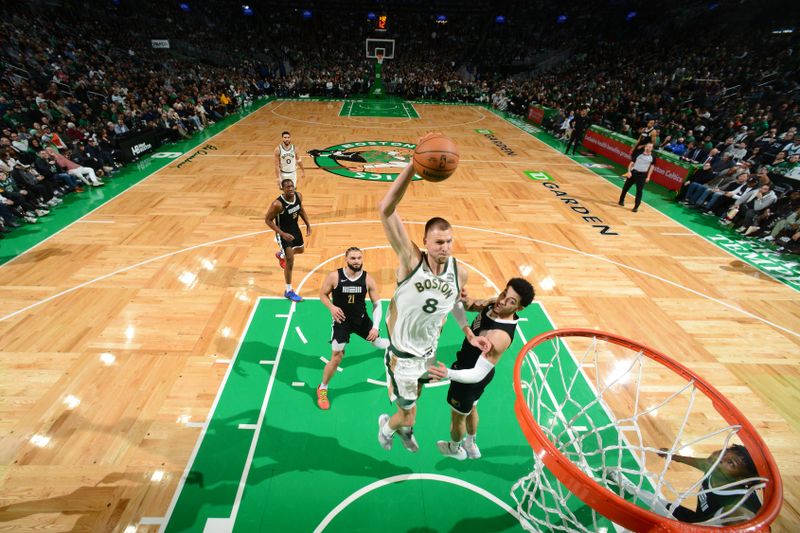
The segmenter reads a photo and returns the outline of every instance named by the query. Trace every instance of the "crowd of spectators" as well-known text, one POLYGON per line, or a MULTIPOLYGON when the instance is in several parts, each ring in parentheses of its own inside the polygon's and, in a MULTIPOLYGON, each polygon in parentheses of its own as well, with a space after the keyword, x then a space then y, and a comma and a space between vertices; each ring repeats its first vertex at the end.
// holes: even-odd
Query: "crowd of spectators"
POLYGON ((127 138, 151 130, 163 142, 186 138, 250 102, 256 88, 252 78, 244 75, 245 68, 229 68, 183 61, 178 57, 161 57, 144 46, 131 46, 126 33, 118 33, 113 25, 102 25, 69 16, 55 18, 28 11, 12 12, 1 21, 3 77, 0 81, 0 228, 1 235, 24 223, 34 223, 60 203, 63 196, 81 192, 90 187, 100 187, 127 161, 118 148, 127 138))
MULTIPOLYGON (((384 36, 398 40, 394 60, 384 62, 383 75, 388 92, 407 99, 489 104, 513 114, 524 115, 531 102, 556 110, 547 126, 555 132, 580 107, 589 107, 592 122, 635 137, 649 123, 653 125, 655 146, 703 166, 678 198, 720 215, 731 197, 737 211, 732 221, 742 233, 780 240, 786 235, 770 234, 797 199, 779 178, 800 179, 800 140, 794 136, 800 118, 797 37, 772 33, 769 24, 739 32, 717 12, 707 14, 717 26, 682 20, 680 31, 697 31, 691 38, 674 39, 675 24, 601 28, 585 17, 578 22, 551 26, 538 22, 542 13, 554 18, 562 7, 556 2, 544 0, 519 9, 500 25, 486 2, 438 24, 433 10, 422 15, 410 5, 391 16, 393 31, 384 36), (725 190, 740 181, 741 169, 769 180, 770 191, 725 190)), ((243 17, 238 3, 225 1, 195 6, 187 13, 157 2, 109 2, 85 0, 56 7, 6 6, 0 19, 0 55, 5 69, 0 84, 0 230, 36 220, 68 194, 103 185, 125 162, 118 147, 127 137, 148 130, 164 141, 185 139, 263 95, 286 97, 321 96, 344 98, 366 92, 372 80, 373 62, 364 58, 364 38, 375 36, 372 23, 333 4, 304 17, 301 10, 276 4, 252 17, 243 17), (150 39, 169 39, 170 50, 151 48, 150 39)), ((797 228, 796 206, 789 224, 781 226, 785 233, 797 228)), ((793 233, 787 248, 794 250, 799 236, 793 233)))
POLYGON ((720 225, 735 227, 736 231, 746 237, 759 238, 765 242, 776 242, 779 251, 795 254, 800 253, 800 186, 776 186, 775 180, 782 177, 800 178, 800 139, 796 135, 796 127, 791 127, 780 135, 776 129, 771 129, 754 138, 752 143, 740 143, 730 137, 707 152, 701 147, 695 148, 683 157, 702 165, 684 184, 677 198, 681 203, 706 215, 719 217, 720 225))

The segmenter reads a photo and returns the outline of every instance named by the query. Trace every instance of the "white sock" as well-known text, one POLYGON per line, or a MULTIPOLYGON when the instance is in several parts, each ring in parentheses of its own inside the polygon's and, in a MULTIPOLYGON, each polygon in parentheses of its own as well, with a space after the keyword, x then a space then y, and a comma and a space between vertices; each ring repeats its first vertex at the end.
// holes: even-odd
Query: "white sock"
POLYGON ((288 292, 292 290, 292 286, 291 284, 287 284, 286 287, 286 292, 288 292))
POLYGON ((412 426, 402 426, 397 430, 404 435, 407 435, 411 433, 412 426))
POLYGON ((476 437, 476 436, 474 433, 473 435, 467 434, 465 440, 465 445, 470 445, 474 444, 476 437))
POLYGON ((319 389, 322 390, 327 390, 328 386, 329 385, 325 383, 321 383, 319 386, 319 389))
POLYGON ((381 429, 381 432, 385 438, 392 438, 395 432, 396 431, 390 428, 388 421, 381 429))

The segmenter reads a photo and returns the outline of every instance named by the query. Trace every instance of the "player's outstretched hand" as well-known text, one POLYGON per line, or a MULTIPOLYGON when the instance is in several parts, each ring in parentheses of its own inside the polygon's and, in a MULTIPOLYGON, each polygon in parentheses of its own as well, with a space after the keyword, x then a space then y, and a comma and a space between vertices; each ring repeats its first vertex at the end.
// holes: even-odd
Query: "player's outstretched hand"
POLYGON ((376 340, 378 337, 379 333, 377 329, 373 327, 369 332, 368 335, 366 339, 368 342, 372 342, 376 340))
POLYGON ((312 233, 312 231, 311 226, 306 226, 306 236, 310 236, 312 233))
POLYGON ((480 336, 474 336, 469 339, 469 343, 473 346, 479 348, 483 355, 487 353, 492 349, 492 345, 490 341, 486 337, 480 336))
POLYGON ((335 322, 340 323, 344 322, 345 318, 345 314, 344 314, 342 309, 336 306, 332 306, 331 309, 331 313, 333 318, 335 322))
POLYGON ((436 382, 445 379, 447 376, 448 370, 446 366, 442 363, 437 361, 436 365, 433 366, 428 369, 428 373, 431 381, 436 382))

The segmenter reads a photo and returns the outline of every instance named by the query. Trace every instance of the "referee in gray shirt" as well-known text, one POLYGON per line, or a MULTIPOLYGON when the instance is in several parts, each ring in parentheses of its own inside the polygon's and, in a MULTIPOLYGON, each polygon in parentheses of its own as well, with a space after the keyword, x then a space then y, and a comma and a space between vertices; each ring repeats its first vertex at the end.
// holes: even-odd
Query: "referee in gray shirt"
POLYGON ((635 205, 632 211, 637 213, 642 198, 645 183, 649 182, 654 168, 655 160, 653 153, 653 142, 646 143, 642 152, 638 154, 634 160, 629 164, 628 171, 625 175, 627 178, 620 195, 618 203, 620 206, 624 206, 624 200, 627 193, 634 184, 636 185, 635 205))

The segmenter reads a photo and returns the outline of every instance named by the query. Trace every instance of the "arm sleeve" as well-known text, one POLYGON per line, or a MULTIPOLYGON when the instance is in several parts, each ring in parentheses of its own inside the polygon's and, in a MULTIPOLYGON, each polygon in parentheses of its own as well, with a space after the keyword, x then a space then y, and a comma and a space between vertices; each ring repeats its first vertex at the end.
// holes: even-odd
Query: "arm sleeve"
POLYGON ((373 327, 379 331, 382 318, 382 306, 380 300, 376 303, 373 302, 373 327))
POLYGON ((464 383, 475 383, 479 382, 486 377, 486 376, 495 366, 484 357, 480 356, 476 362, 474 368, 460 370, 448 369, 447 377, 453 381, 464 383))
POLYGON ((468 326, 468 324, 465 309, 462 301, 458 301, 451 311, 452 314, 460 328, 464 329, 463 328, 468 326))

